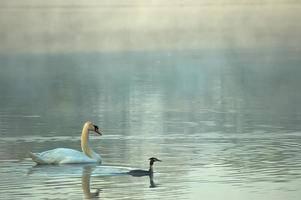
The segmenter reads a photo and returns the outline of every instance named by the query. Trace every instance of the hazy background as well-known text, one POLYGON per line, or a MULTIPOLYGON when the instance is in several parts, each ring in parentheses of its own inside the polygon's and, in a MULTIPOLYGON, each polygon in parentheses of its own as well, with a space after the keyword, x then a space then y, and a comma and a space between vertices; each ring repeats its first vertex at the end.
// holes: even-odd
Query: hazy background
POLYGON ((301 29, 300 17, 301 13, 301 7, 298 1, 278 0, 255 0, 241 1, 235 0, 199 1, 191 0, 187 1, 173 0, 134 1, 136 0, 112 1, 49 1, 27 0, 22 1, 0 0, 0 53, 7 53, 19 52, 23 53, 62 52, 70 52, 113 51, 179 49, 254 48, 259 48, 263 51, 269 49, 277 52, 286 51, 300 51, 301 29))
POLYGON ((80 132, 84 121, 91 120, 103 129, 103 137, 91 137, 91 146, 103 157, 103 165, 113 167, 148 168, 147 157, 156 156, 164 161, 155 165, 155 181, 159 186, 151 189, 148 177, 138 178, 123 176, 102 175, 92 170, 91 188, 101 188, 100 196, 104 199, 224 199, 251 200, 282 199, 299 200, 301 195, 301 108, 300 25, 301 5, 296 1, 168 1, 28 1, 0 1, 0 185, 0 199, 21 199, 61 198, 80 199, 86 194, 82 189, 86 168, 81 166, 74 168, 67 166, 36 168, 28 155, 28 151, 39 152, 58 147, 65 147, 80 150, 80 132))

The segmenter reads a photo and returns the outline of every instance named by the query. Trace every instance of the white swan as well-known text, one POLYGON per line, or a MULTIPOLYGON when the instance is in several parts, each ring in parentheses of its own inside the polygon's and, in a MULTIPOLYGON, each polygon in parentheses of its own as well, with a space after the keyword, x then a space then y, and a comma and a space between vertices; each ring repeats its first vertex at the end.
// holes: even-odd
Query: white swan
POLYGON ((81 146, 82 152, 76 150, 65 148, 58 148, 39 153, 35 153, 29 152, 30 156, 35 163, 40 164, 61 164, 82 163, 101 163, 101 156, 93 151, 90 147, 88 142, 89 140, 89 131, 93 131, 99 134, 100 135, 102 135, 99 130, 98 126, 94 125, 90 122, 86 122, 83 127, 81 137, 81 146))

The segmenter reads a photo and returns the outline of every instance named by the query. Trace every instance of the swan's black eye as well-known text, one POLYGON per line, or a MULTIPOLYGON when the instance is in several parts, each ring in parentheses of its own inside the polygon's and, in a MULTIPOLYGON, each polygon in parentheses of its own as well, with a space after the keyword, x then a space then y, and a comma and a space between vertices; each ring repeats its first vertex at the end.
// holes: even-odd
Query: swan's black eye
POLYGON ((100 128, 98 126, 94 125, 95 130, 98 130, 100 128))

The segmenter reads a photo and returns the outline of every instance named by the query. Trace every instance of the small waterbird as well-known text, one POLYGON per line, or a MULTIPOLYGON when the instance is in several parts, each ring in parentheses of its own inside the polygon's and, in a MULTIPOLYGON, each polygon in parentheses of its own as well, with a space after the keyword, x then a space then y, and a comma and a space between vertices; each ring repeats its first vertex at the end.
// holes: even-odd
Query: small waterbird
POLYGON ((152 158, 149 158, 149 170, 139 170, 141 169, 136 170, 132 170, 126 173, 132 176, 138 177, 145 176, 149 176, 153 174, 153 166, 154 162, 158 162, 157 161, 161 162, 162 161, 154 157, 150 157, 152 158))

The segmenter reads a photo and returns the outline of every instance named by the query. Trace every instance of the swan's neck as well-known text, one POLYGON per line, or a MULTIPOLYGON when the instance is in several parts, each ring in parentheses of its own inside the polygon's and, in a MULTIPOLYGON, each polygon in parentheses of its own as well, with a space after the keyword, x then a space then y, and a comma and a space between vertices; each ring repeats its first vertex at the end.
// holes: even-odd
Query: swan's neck
POLYGON ((85 124, 82 131, 81 138, 81 146, 82 150, 84 153, 86 155, 91 158, 93 158, 93 153, 94 153, 92 149, 90 148, 89 143, 89 131, 88 126, 89 125, 85 124))

